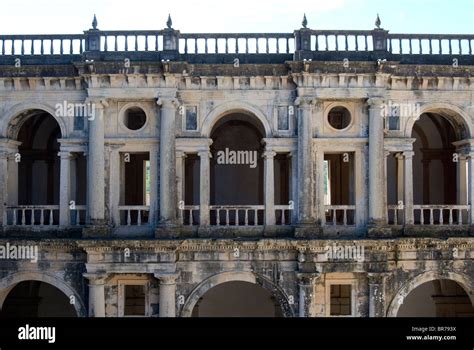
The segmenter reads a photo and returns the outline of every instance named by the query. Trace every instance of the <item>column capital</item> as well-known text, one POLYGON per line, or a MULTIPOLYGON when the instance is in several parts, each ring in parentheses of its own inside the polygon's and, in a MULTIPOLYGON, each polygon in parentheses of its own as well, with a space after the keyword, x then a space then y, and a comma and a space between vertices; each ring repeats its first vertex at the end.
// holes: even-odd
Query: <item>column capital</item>
POLYGON ((404 158, 403 152, 398 152, 395 154, 395 158, 397 158, 397 160, 403 160, 404 158))
POLYGON ((187 157, 187 155, 185 151, 177 150, 176 153, 176 158, 181 158, 183 159, 187 157))
POLYGON ((387 158, 392 152, 385 150, 384 153, 384 157, 387 158))
POLYGON ((207 151, 202 150, 198 152, 199 157, 202 158, 212 158, 212 156, 211 152, 207 150, 207 151))
POLYGON ((266 159, 273 159, 277 153, 275 151, 271 150, 266 150, 265 152, 264 150, 262 157, 266 159))
POLYGON ((10 152, 2 150, 0 150, 0 159, 8 159, 10 152))
POLYGON ((414 155, 414 151, 405 151, 404 150, 403 155, 406 159, 408 158, 412 158, 414 155))
POLYGON ((315 105, 317 100, 315 98, 311 97, 300 96, 296 98, 294 102, 295 106, 303 108, 309 108, 314 105, 315 105))
POLYGON ((57 154, 60 158, 65 160, 69 160, 73 158, 73 153, 68 150, 62 150, 57 153, 57 154))
POLYGON ((89 284, 94 285, 101 285, 105 284, 106 279, 108 278, 108 274, 104 273, 83 273, 83 277, 89 280, 89 284))
POLYGON ((297 275, 298 281, 298 283, 301 285, 313 285, 317 279, 321 276, 321 273, 319 272, 314 272, 310 273, 304 272, 297 272, 296 277, 297 275))
POLYGON ((0 150, 3 150, 11 152, 13 151, 17 151, 19 146, 23 143, 21 142, 6 138, 0 138, 0 150))
POLYGON ((367 104, 368 104, 370 108, 381 108, 381 106, 385 103, 385 99, 381 97, 371 97, 367 99, 367 104))
POLYGON ((154 275, 160 282, 162 284, 168 285, 172 285, 176 284, 176 281, 179 277, 180 273, 178 272, 173 273, 159 272, 155 272, 154 275))
POLYGON ((107 151, 111 153, 112 152, 117 151, 121 148, 125 146, 125 143, 114 143, 106 142, 104 146, 107 151))
POLYGON ((163 108, 177 108, 180 106, 180 102, 177 97, 172 97, 158 96, 156 102, 157 105, 163 108))
POLYGON ((105 108, 109 107, 109 101, 107 98, 99 97, 89 97, 85 99, 85 104, 92 104, 94 108, 104 109, 105 108))
POLYGON ((369 272, 367 274, 369 285, 379 285, 383 283, 385 279, 389 274, 390 273, 384 272, 369 272))
POLYGON ((9 161, 13 161, 17 162, 17 154, 19 154, 19 152, 17 151, 7 151, 9 152, 5 152, 7 153, 7 157, 9 161))

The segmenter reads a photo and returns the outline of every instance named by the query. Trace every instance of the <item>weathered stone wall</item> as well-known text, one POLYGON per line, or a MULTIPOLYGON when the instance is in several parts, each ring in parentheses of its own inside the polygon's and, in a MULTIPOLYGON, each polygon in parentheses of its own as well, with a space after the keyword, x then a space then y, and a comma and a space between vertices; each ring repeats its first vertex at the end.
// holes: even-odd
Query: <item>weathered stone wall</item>
MULTIPOLYGON (((474 301, 473 243, 469 227, 453 228, 425 226, 417 230, 417 238, 402 237, 408 231, 398 227, 371 231, 369 178, 370 108, 381 99, 395 102, 415 101, 421 104, 421 112, 438 112, 447 115, 459 128, 465 139, 473 139, 473 68, 463 68, 404 65, 388 62, 382 66, 371 63, 351 63, 347 69, 339 63, 303 62, 234 66, 176 63, 161 64, 135 63, 129 73, 124 74, 119 66, 106 62, 96 62, 93 71, 70 75, 52 65, 51 74, 34 75, 34 68, 24 67, 24 77, 0 77, 0 136, 14 140, 22 121, 22 113, 30 109, 43 109, 55 117, 55 106, 64 102, 104 101, 104 141, 106 145, 104 187, 104 213, 106 228, 87 227, 88 236, 115 235, 113 240, 67 238, 67 229, 59 230, 65 239, 51 240, 40 239, 43 233, 25 228, 2 228, 4 236, 36 236, 34 241, 8 239, 1 242, 39 245, 40 257, 38 264, 14 261, 0 261, 0 297, 2 302, 11 287, 20 281, 31 279, 45 281, 76 297, 76 309, 81 316, 86 315, 89 301, 88 283, 82 273, 100 276, 105 300, 105 316, 116 317, 119 313, 119 279, 145 280, 150 286, 148 290, 149 316, 173 316, 157 304, 170 303, 177 316, 189 316, 196 301, 213 286, 230 280, 242 280, 258 284, 271 291, 282 306, 285 316, 328 316, 328 289, 332 281, 350 283, 354 289, 354 316, 395 316, 401 301, 413 288, 426 281, 445 278, 457 281, 474 301), (150 151, 156 164, 160 161, 158 144, 160 135, 176 133, 176 144, 191 150, 198 142, 207 140, 216 121, 230 111, 244 111, 256 117, 264 126, 267 139, 298 141, 296 113, 290 117, 290 131, 277 130, 276 119, 278 106, 308 107, 310 158, 319 161, 325 150, 358 152, 356 192, 358 220, 356 228, 333 228, 314 223, 302 235, 294 234, 295 226, 283 234, 284 238, 262 239, 262 233, 243 228, 215 233, 223 240, 201 239, 181 239, 179 226, 164 227, 165 236, 175 236, 176 240, 131 239, 120 241, 117 237, 154 236, 153 230, 134 233, 132 228, 119 231, 113 219, 117 204, 115 194, 119 178, 110 176, 115 168, 112 162, 113 151, 150 151), (325 247, 335 244, 363 246, 365 250, 363 261, 326 260, 325 247), (121 110, 131 105, 142 106, 149 120, 143 130, 131 131, 124 128, 121 110), (346 106, 352 113, 351 125, 343 132, 330 128, 326 114, 334 104, 346 106), (196 106, 198 111, 198 129, 193 131, 184 131, 179 106, 196 106), (175 130, 161 130, 162 107, 157 105, 158 97, 174 117, 175 130), (257 242, 232 239, 249 233, 260 238, 257 242), (166 279, 166 296, 160 289, 166 279), (345 237, 346 241, 327 239, 345 237)), ((78 150, 87 151, 89 122, 83 130, 74 130, 72 117, 56 117, 63 136, 78 150)), ((386 149, 404 151, 406 138, 410 138, 414 120, 401 119, 400 131, 386 130, 383 137, 386 149)), ((307 194, 315 201, 310 218, 321 219, 323 212, 318 168, 309 167, 314 189, 307 194)), ((155 226, 164 214, 156 196, 154 209, 155 226)), ((173 196, 166 205, 173 207, 179 205, 173 196)), ((163 195, 158 190, 159 172, 154 183, 158 197, 163 195)), ((88 178, 90 186, 102 186, 93 178, 88 178)), ((189 236, 198 237, 198 232, 191 232, 189 236)), ((381 197, 378 205, 385 205, 381 197)), ((2 190, 8 185, 0 183, 2 190)))

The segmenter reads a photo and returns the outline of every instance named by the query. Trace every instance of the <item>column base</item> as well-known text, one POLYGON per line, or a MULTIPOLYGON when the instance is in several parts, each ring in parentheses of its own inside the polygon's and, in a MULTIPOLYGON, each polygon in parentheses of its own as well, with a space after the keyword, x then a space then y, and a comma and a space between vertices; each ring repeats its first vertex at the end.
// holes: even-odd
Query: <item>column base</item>
POLYGON ((265 226, 263 232, 263 236, 266 237, 276 238, 281 237, 283 238, 288 237, 292 237, 294 233, 294 228, 290 225, 273 225, 271 226, 265 226))
POLYGON ((110 226, 103 224, 97 223, 92 224, 88 225, 82 229, 82 237, 85 238, 106 238, 111 236, 112 234, 112 229, 110 226))
POLYGON ((470 225, 468 231, 469 236, 474 236, 474 225, 470 225))
POLYGON ((397 236, 393 231, 391 227, 387 226, 386 224, 382 225, 379 225, 372 223, 368 225, 367 230, 367 236, 370 238, 388 238, 392 237, 397 236))
POLYGON ((199 226, 198 229, 197 233, 198 237, 203 238, 209 238, 212 236, 211 227, 209 226, 199 226))
POLYGON ((316 238, 320 236, 321 236, 322 230, 321 226, 319 224, 315 223, 299 223, 295 226, 294 233, 295 238, 316 238))
POLYGON ((174 223, 161 223, 156 227, 155 232, 155 238, 160 239, 173 239, 180 238, 180 234, 182 226, 174 223))

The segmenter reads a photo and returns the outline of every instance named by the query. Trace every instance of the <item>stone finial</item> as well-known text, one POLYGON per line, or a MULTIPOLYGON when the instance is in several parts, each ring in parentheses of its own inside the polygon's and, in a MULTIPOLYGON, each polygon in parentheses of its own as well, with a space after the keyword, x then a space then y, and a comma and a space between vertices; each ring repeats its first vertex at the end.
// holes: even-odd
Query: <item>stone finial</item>
POLYGON ((166 24, 169 29, 172 29, 172 20, 170 14, 169 14, 166 24))
POLYGON ((93 19, 92 23, 92 27, 95 31, 97 28, 98 23, 97 20, 95 13, 93 19))
POLYGON ((381 21, 378 13, 376 19, 375 24, 377 29, 380 29, 381 23, 381 21))
POLYGON ((305 13, 303 19, 302 24, 303 28, 307 28, 307 26, 308 22, 305 13))

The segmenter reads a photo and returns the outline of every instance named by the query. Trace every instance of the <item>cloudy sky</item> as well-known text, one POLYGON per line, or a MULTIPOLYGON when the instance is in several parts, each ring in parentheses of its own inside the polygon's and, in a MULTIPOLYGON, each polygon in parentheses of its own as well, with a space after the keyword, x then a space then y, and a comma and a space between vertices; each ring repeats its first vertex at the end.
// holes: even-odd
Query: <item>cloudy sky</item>
POLYGON ((0 34, 63 33, 78 33, 90 28, 93 14, 97 14, 99 29, 108 30, 147 29, 164 29, 168 13, 171 13, 174 28, 184 32, 290 32, 300 27, 303 13, 306 12, 309 27, 313 29, 372 29, 377 12, 382 20, 382 27, 396 33, 474 33, 474 0, 397 0, 393 1, 375 0, 316 0, 296 1, 286 0, 202 0, 198 1, 184 0, 165 1, 160 0, 2 0, 2 10, 0 14, 0 34))

